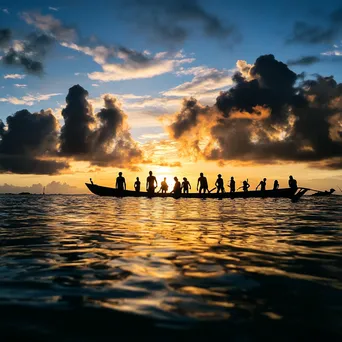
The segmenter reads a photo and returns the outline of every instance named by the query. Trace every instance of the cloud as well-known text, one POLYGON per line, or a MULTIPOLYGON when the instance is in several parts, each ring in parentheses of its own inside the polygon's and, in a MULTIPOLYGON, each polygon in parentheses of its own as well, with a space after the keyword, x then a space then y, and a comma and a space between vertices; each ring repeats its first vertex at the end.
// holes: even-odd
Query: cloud
POLYGON ((65 26, 57 19, 50 15, 43 15, 37 12, 24 12, 21 16, 27 24, 31 25, 39 29, 45 33, 45 34, 50 36, 54 38, 59 41, 71 42, 77 39, 78 36, 76 31, 74 28, 65 26))
POLYGON ((20 88, 25 88, 28 86, 25 84, 14 84, 15 87, 20 88))
POLYGON ((94 115, 90 104, 87 99, 88 93, 85 89, 78 85, 71 87, 66 99, 67 105, 62 112, 65 123, 61 130, 60 141, 60 151, 62 155, 73 157, 78 160, 83 160, 90 161, 92 165, 135 168, 134 164, 138 163, 142 158, 142 151, 131 136, 127 122, 127 116, 121 109, 117 103, 116 99, 108 95, 104 97, 104 108, 94 115))
POLYGON ((169 90, 162 93, 165 96, 174 96, 179 97, 192 96, 196 96, 207 92, 213 90, 221 89, 232 85, 232 76, 230 70, 220 70, 213 68, 208 68, 204 66, 187 69, 183 69, 176 74, 181 75, 188 75, 193 74, 194 78, 190 82, 186 82, 169 90))
POLYGON ((55 7, 53 7, 49 6, 48 9, 52 11, 59 11, 59 8, 55 7))
POLYGON ((342 31, 342 14, 341 16, 342 9, 338 9, 332 12, 331 12, 329 16, 320 18, 323 21, 327 21, 327 24, 324 26, 317 24, 308 23, 304 21, 297 21, 294 25, 292 32, 290 36, 287 40, 288 43, 320 44, 326 44, 333 43, 335 39, 339 37, 339 35, 342 31))
POLYGON ((27 76, 24 74, 6 74, 5 76, 4 74, 4 79, 23 79, 27 76))
POLYGON ((22 67, 26 72, 33 74, 42 74, 43 70, 43 66, 42 61, 51 47, 53 42, 51 38, 44 34, 30 33, 25 39, 20 41, 16 40, 12 44, 9 48, 5 49, 5 55, 2 57, 1 62, 6 65, 22 67))
POLYGON ((99 46, 95 47, 81 46, 74 43, 70 43, 62 42, 61 45, 65 47, 85 54, 92 57, 94 61, 101 66, 102 71, 89 73, 88 76, 90 80, 106 82, 144 78, 150 78, 170 72, 183 64, 193 62, 195 58, 179 58, 175 56, 177 54, 157 54, 152 57, 144 53, 122 47, 111 47, 99 46), (115 58, 121 60, 121 63, 109 63, 110 58, 115 58))
POLYGON ((342 56, 342 51, 336 50, 332 50, 334 51, 328 51, 321 53, 321 55, 328 56, 338 56, 338 57, 342 56))
POLYGON ((212 39, 216 39, 221 42, 232 44, 236 43, 240 37, 238 32, 235 26, 229 23, 226 17, 224 21, 217 16, 206 10, 198 1, 194 0, 183 1, 179 0, 166 0, 162 1, 150 0, 127 0, 123 9, 127 11, 120 11, 121 15, 126 15, 130 18, 134 17, 134 21, 130 21, 139 29, 139 33, 146 31, 152 40, 168 44, 181 44, 191 35, 199 31, 202 37, 204 35, 212 39))
POLYGON ((312 162, 334 168, 339 168, 342 155, 342 85, 337 83, 332 77, 326 77, 318 76, 314 79, 300 82, 300 78, 283 63, 276 60, 273 55, 265 55, 258 58, 245 77, 239 72, 233 76, 234 86, 225 92, 221 92, 217 99, 215 106, 203 106, 195 99, 184 100, 182 109, 175 115, 172 123, 167 127, 171 137, 180 143, 180 152, 211 160, 268 163, 289 161, 312 162))
MULTIPOLYGON (((128 118, 115 98, 109 95, 104 95, 102 108, 94 114, 92 106, 87 100, 88 92, 78 84, 70 88, 66 100, 66 105, 62 112, 64 123, 61 129, 57 120, 51 109, 32 114, 26 109, 17 112, 6 119, 6 126, 0 119, 0 173, 39 174, 58 174, 68 169, 71 161, 84 161, 103 167, 117 167, 137 170, 140 163, 144 162, 144 154, 140 146, 131 136, 128 124, 128 118)), ((38 99, 41 100, 55 94, 39 95, 38 99)), ((33 99, 24 98, 25 104, 30 104, 33 99)), ((0 99, 1 103, 10 99, 0 99)))
POLYGON ((297 59, 291 60, 290 60, 286 63, 290 66, 299 65, 311 65, 320 62, 320 58, 316 56, 304 56, 297 59))
POLYGON ((17 111, 13 116, 7 116, 7 125, 6 129, 0 129, 0 173, 8 172, 22 174, 55 174, 68 167, 66 162, 50 159, 48 158, 57 153, 58 131, 58 125, 56 120, 51 111, 43 111, 33 114, 26 110, 17 111))
POLYGON ((1 9, 3 13, 8 14, 9 14, 9 10, 7 8, 3 8, 1 9))
POLYGON ((38 102, 49 100, 51 97, 63 95, 60 93, 52 93, 50 94, 37 94, 35 95, 29 94, 20 98, 10 96, 6 98, 0 98, 0 103, 3 102, 7 102, 16 105, 24 105, 31 106, 38 102))

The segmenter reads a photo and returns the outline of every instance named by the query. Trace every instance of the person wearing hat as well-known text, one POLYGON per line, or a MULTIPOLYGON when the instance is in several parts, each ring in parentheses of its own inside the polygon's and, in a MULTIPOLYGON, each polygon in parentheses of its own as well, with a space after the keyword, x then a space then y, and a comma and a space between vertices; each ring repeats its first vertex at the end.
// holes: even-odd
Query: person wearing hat
POLYGON ((217 193, 222 192, 223 194, 224 190, 224 182, 222 178, 222 175, 220 174, 218 174, 218 177, 216 181, 215 185, 217 189, 217 193))
POLYGON ((119 176, 116 179, 116 188, 120 191, 126 190, 126 184, 125 179, 122 175, 122 172, 119 172, 119 176))

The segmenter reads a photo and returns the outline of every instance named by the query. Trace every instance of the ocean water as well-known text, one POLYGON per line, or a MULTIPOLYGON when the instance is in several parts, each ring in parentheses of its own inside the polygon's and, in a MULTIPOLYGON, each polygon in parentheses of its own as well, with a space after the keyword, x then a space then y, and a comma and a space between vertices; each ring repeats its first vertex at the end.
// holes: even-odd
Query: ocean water
POLYGON ((295 204, 286 199, 255 199, 215 200, 158 198, 152 199, 126 198, 122 199, 104 198, 88 195, 79 196, 53 195, 10 196, 2 195, 0 199, 0 341, 114 341, 118 337, 139 340, 173 341, 181 337, 191 341, 203 337, 231 341, 342 341, 342 197, 319 198, 305 197, 295 204))

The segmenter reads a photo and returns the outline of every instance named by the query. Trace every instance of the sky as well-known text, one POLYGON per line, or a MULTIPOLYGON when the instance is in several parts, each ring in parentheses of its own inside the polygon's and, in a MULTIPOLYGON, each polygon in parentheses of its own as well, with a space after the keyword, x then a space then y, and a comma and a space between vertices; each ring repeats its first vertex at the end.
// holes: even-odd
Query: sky
POLYGON ((269 188, 276 178, 286 188, 288 176, 293 174, 299 185, 322 189, 342 187, 342 5, 337 1, 240 1, 236 2, 218 1, 141 0, 81 2, 75 1, 0 1, 0 192, 41 191, 44 186, 52 192, 87 193, 84 183, 91 177, 95 183, 113 187, 118 172, 122 171, 131 189, 137 176, 144 181, 151 169, 160 180, 165 176, 171 186, 173 176, 188 178, 194 190, 200 172, 205 172, 211 185, 215 182, 217 174, 221 172, 226 184, 232 175, 239 185, 247 178, 253 188, 266 176, 269 188))

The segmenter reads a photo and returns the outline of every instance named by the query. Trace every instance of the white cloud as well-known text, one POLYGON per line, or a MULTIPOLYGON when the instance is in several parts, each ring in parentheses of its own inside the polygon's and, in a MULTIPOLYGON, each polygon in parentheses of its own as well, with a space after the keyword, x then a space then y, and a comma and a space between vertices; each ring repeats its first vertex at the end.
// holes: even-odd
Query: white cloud
POLYGON ((14 84, 15 87, 20 88, 24 88, 28 86, 25 84, 14 84))
POLYGON ((151 98, 151 96, 149 95, 143 95, 127 94, 111 94, 115 97, 124 99, 133 100, 142 99, 151 98))
POLYGON ((10 103, 14 105, 24 105, 31 106, 38 102, 49 100, 52 97, 62 95, 61 93, 54 93, 50 94, 35 94, 37 95, 27 94, 27 95, 20 98, 9 96, 5 98, 0 98, 0 102, 5 102, 10 103))
POLYGON ((1 8, 2 12, 4 12, 5 14, 9 14, 9 12, 7 8, 3 8, 2 10, 1 8))
POLYGON ((192 58, 178 58, 173 54, 165 52, 158 53, 153 57, 149 57, 146 53, 142 53, 124 48, 119 48, 100 46, 94 47, 82 46, 72 43, 62 42, 61 45, 65 47, 85 54, 92 57, 94 61, 102 67, 102 71, 89 73, 88 75, 89 79, 96 81, 101 81, 105 82, 145 78, 150 78, 173 71, 181 65, 187 63, 191 63, 196 59, 192 58), (111 63, 107 61, 114 57, 122 60, 122 63, 111 63))
POLYGON ((99 85, 97 84, 92 84, 93 87, 99 87, 99 85))
POLYGON ((55 7, 53 7, 49 6, 48 9, 52 11, 59 11, 59 8, 55 7))
POLYGON ((232 85, 232 71, 224 69, 220 70, 213 68, 208 68, 204 66, 200 66, 187 69, 183 69, 177 72, 178 75, 194 75, 194 78, 190 81, 182 84, 162 93, 165 96, 181 97, 192 96, 197 96, 202 95, 208 92, 215 91, 215 89, 217 93, 220 89, 226 88, 232 85))
POLYGON ((23 79, 27 76, 24 74, 6 74, 4 77, 4 79, 23 79))
POLYGON ((36 12, 25 12, 21 15, 27 24, 32 25, 48 34, 54 36, 57 40, 62 41, 69 41, 67 42, 73 41, 77 38, 77 34, 75 29, 69 27, 65 27, 59 20, 50 15, 42 15, 36 12))
POLYGON ((321 55, 330 56, 342 56, 342 51, 334 50, 333 51, 329 51, 321 53, 321 55))

